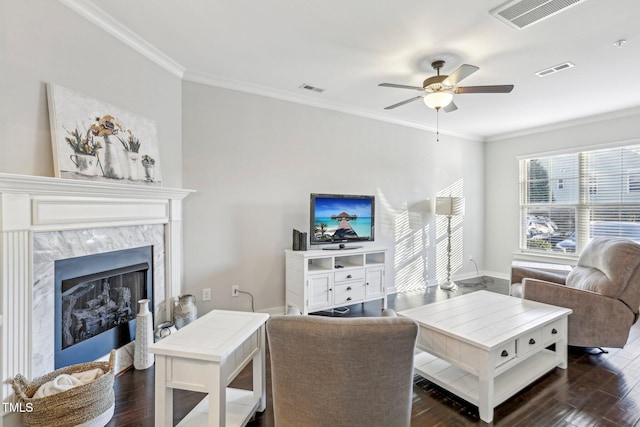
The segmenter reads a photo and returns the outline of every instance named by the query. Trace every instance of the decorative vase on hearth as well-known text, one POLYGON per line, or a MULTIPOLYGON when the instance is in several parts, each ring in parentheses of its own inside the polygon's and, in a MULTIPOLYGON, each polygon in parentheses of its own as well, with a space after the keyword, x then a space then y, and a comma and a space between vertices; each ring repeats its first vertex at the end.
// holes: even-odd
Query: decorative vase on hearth
POLYGON ((182 295, 177 297, 177 301, 174 301, 173 314, 174 324, 177 329, 179 329, 183 327, 197 319, 197 312, 196 299, 194 295, 182 295))
POLYGON ((154 342, 153 327, 153 321, 152 314, 149 309, 149 299, 143 299, 138 301, 139 307, 139 312, 136 318, 136 336, 134 350, 134 368, 141 370, 146 369, 152 366, 154 362, 154 354, 148 351, 148 346, 154 342))

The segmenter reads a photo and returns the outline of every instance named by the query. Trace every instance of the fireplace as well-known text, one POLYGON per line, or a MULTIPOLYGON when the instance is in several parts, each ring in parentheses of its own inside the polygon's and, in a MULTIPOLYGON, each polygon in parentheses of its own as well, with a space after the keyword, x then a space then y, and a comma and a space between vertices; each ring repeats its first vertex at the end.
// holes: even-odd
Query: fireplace
MULTIPOLYGON (((55 293, 55 264, 60 260, 147 246, 152 248, 152 261, 131 261, 127 265, 150 263, 145 284, 153 286, 150 296, 153 300, 152 309, 155 324, 169 320, 173 298, 181 293, 182 267, 182 200, 192 191, 162 187, 155 187, 6 174, 0 173, 0 314, 0 341, 1 401, 14 402, 11 380, 18 373, 30 378, 38 378, 51 372, 56 368, 55 293)), ((133 365, 133 342, 117 349, 116 373, 133 365)), ((82 272, 65 278, 82 277, 96 272, 82 272)), ((108 272, 123 267, 110 265, 101 270, 108 272)), ((114 287, 114 279, 107 278, 110 294, 114 287)), ((132 290, 131 302, 137 314, 136 299, 132 290)), ((129 325, 130 334, 133 339, 133 326, 129 325)), ((100 358, 106 360, 108 350, 100 358)), ((67 348, 74 350, 80 343, 67 348)))
POLYGON ((55 330, 55 368, 96 360, 110 351, 122 347, 135 339, 136 302, 143 298, 153 299, 152 246, 146 246, 59 260, 55 262, 55 330))

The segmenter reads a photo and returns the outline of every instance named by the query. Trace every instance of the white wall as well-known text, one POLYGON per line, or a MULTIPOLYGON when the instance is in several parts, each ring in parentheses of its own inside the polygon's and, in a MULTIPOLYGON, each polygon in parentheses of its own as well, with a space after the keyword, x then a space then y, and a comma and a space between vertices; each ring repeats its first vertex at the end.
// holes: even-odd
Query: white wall
POLYGON ((519 219, 518 156, 570 149, 580 150, 585 147, 629 140, 640 137, 640 131, 637 124, 640 119, 640 111, 636 109, 613 114, 579 120, 554 129, 485 143, 485 213, 486 221, 484 230, 485 236, 485 255, 484 270, 499 276, 508 277, 513 256, 519 246, 519 219))
POLYGON ((181 137, 181 79, 158 66, 57 1, 43 0, 3 0, 0 4, 0 172, 44 176, 54 176, 53 160, 45 84, 53 82, 101 100, 141 116, 155 120, 157 125, 164 186, 177 187, 182 186, 181 137))
MULTIPOLYGON (((291 229, 308 230, 309 195, 313 192, 377 195, 376 244, 389 247, 391 258, 390 284, 422 286, 428 280, 435 284, 435 217, 430 211, 436 194, 457 182, 466 197, 466 213, 463 224, 465 261, 457 276, 476 272, 467 255, 473 255, 482 266, 483 230, 483 143, 441 135, 439 144, 432 133, 318 108, 185 81, 183 87, 183 158, 184 186, 199 191, 185 200, 185 280, 183 291, 197 295, 202 312, 213 308, 250 309, 249 296, 231 297, 231 285, 254 294, 256 310, 284 307, 284 250, 291 247, 291 229), (203 288, 212 288, 213 300, 207 304, 200 301, 203 288)), ((444 222, 440 216, 439 231, 443 231, 444 222)))

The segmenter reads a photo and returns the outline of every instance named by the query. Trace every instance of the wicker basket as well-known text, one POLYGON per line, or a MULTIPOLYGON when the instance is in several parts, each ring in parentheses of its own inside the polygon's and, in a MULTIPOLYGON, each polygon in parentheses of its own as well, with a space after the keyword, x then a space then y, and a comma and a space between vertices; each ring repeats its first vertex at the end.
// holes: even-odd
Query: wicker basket
POLYGON ((113 387, 116 353, 113 349, 108 362, 91 362, 60 368, 29 383, 20 373, 13 379, 13 387, 21 403, 26 407, 30 407, 32 410, 23 412, 23 421, 25 426, 49 426, 53 427, 105 425, 111 418, 113 414, 115 400, 113 387), (86 371, 97 368, 102 369, 105 373, 98 378, 86 384, 52 395, 41 398, 32 398, 40 386, 54 379, 61 374, 72 374, 86 371))

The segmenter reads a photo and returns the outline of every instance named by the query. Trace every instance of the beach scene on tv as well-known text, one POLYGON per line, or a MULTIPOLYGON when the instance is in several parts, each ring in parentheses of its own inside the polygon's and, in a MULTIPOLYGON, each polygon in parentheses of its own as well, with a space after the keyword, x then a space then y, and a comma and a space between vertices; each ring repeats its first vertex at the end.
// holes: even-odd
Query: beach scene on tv
POLYGON ((329 242, 341 240, 354 240, 367 239, 371 238, 372 208, 372 201, 368 199, 322 198, 315 198, 314 230, 315 240, 329 242))

